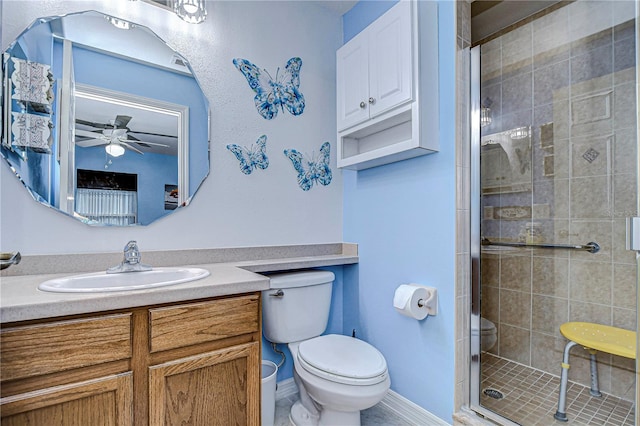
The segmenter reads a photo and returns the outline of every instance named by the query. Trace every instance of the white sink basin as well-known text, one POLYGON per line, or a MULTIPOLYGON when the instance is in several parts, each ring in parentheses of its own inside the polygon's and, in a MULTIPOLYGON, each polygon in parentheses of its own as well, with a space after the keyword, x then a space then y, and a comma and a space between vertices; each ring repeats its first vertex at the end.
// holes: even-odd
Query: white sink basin
POLYGON ((39 285, 39 290, 54 292, 70 292, 81 293, 125 291, 147 289, 183 283, 201 279, 206 277, 210 274, 208 270, 200 268, 184 267, 158 267, 149 271, 108 274, 104 272, 92 273, 59 278, 46 281, 39 285))

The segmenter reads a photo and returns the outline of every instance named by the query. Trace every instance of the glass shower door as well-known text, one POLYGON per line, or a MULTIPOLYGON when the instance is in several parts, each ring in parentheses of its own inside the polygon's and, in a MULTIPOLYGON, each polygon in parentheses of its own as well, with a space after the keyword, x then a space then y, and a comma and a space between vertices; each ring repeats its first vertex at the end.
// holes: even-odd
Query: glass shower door
MULTIPOLYGON (((472 199, 476 209, 472 224, 475 248, 472 329, 472 357, 477 366, 472 368, 472 405, 479 411, 501 416, 521 424, 553 424, 558 402, 560 368, 567 339, 558 331, 563 322, 580 321, 636 330, 637 290, 638 282, 636 253, 626 249, 626 218, 638 215, 638 135, 636 47, 636 4, 631 1, 578 1, 540 14, 477 46, 479 91, 475 94, 475 134, 473 151, 477 159, 472 199)), ((598 373, 603 399, 589 395, 590 373, 589 352, 578 347, 572 349, 567 402, 569 420, 582 424, 634 424, 635 360, 599 352, 598 373)))

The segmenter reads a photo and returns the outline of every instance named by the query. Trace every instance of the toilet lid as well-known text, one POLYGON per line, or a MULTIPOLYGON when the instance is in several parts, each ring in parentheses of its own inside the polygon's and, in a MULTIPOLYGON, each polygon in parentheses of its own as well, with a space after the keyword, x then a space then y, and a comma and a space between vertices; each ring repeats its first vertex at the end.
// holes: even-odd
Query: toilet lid
POLYGON ((298 347, 298 359, 302 367, 309 372, 316 375, 335 382, 359 385, 367 385, 381 382, 386 378, 387 368, 386 360, 378 350, 369 344, 356 338, 340 335, 326 335, 303 341, 298 347))

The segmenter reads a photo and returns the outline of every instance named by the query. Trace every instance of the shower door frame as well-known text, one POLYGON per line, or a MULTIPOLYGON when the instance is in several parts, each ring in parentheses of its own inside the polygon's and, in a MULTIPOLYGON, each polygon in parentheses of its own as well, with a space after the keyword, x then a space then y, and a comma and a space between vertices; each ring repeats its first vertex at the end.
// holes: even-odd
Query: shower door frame
POLYGON ((480 165, 480 46, 476 46, 470 49, 470 133, 469 137, 470 143, 470 234, 471 280, 470 352, 470 402, 471 408, 477 411, 481 409, 480 400, 480 275, 480 165))
MULTIPOLYGON (((481 250, 481 182, 480 168, 481 134, 480 116, 481 102, 481 44, 469 49, 469 80, 470 84, 469 101, 469 115, 470 167, 470 204, 469 209, 470 219, 469 223, 470 237, 470 298, 470 326, 469 399, 469 409, 487 418, 506 426, 519 426, 515 422, 480 405, 481 379, 480 350, 481 336, 480 320, 481 312, 480 308, 481 250)), ((636 43, 635 55, 636 59, 636 106, 640 111, 640 51, 638 35, 640 33, 640 2, 636 1, 635 15, 636 43)), ((636 409, 640 403, 640 360, 636 358, 636 384, 635 388, 636 424, 640 426, 640 412, 636 409)), ((636 184, 640 191, 640 124, 638 124, 636 140, 638 145, 636 184)), ((637 314, 636 330, 640 333, 640 291, 636 291, 637 306, 637 314)), ((636 251, 636 278, 640 289, 640 251, 636 251)), ((636 212, 640 214, 640 196, 636 212)), ((640 338, 637 342, 637 350, 640 354, 640 338)), ((627 228, 627 238, 629 238, 629 228, 627 228)))
POLYGON ((469 374, 470 408, 474 411, 505 426, 518 426, 513 421, 495 412, 481 406, 480 401, 480 381, 481 377, 480 354, 481 335, 480 320, 480 289, 481 265, 480 261, 481 249, 481 223, 480 219, 481 193, 480 168, 481 137, 480 130, 480 117, 481 99, 480 95, 481 83, 480 78, 481 54, 481 45, 470 48, 470 133, 469 137, 470 143, 470 250, 471 276, 471 304, 470 327, 470 369, 469 374))

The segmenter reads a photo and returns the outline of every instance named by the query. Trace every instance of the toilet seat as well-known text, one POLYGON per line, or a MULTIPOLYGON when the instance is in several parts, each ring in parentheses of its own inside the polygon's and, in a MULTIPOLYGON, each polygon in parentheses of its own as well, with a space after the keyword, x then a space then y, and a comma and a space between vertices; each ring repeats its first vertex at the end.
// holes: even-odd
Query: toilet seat
POLYGON ((385 380, 387 376, 387 366, 386 361, 382 355, 377 349, 365 342, 356 338, 340 335, 325 335, 301 342, 298 348, 297 357, 301 367, 311 374, 333 382, 351 385, 362 386, 377 384, 385 380))

